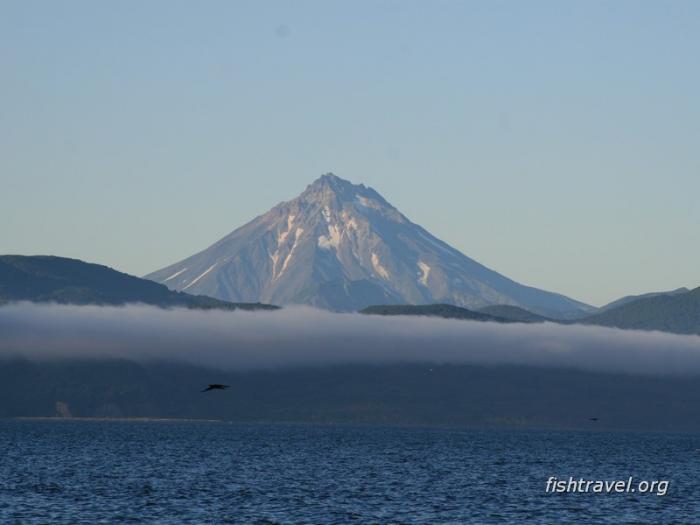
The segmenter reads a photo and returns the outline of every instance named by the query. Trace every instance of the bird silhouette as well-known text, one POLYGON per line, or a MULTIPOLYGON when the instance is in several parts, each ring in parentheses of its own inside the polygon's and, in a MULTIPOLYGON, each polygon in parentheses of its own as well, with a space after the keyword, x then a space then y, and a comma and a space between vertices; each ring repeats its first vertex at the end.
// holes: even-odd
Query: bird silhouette
POLYGON ((599 421, 598 420, 598 418, 596 417, 590 417, 589 420, 593 422, 599 421))
POLYGON ((207 392, 213 390, 224 390, 231 387, 229 385, 219 384, 209 384, 207 388, 201 391, 202 392, 207 392))

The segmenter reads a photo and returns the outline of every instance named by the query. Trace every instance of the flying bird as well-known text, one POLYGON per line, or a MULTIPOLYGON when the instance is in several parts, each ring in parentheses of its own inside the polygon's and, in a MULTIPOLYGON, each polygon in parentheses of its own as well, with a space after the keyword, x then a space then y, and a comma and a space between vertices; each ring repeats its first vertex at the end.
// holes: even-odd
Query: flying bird
POLYGON ((224 390, 231 387, 229 385, 219 384, 209 384, 207 388, 201 391, 202 392, 207 392, 213 390, 224 390))
POLYGON ((596 417, 590 417, 589 420, 593 422, 599 421, 598 420, 598 418, 596 417))

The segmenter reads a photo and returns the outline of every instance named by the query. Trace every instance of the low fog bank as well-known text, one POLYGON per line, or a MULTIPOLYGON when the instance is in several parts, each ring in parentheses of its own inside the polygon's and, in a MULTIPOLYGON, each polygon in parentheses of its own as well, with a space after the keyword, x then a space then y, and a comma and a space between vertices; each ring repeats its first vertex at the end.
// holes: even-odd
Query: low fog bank
POLYGON ((627 331, 603 327, 549 324, 503 324, 421 317, 387 317, 356 314, 338 314, 301 307, 271 312, 168 310, 140 305, 113 307, 24 304, 0 307, 0 356, 40 360, 70 358, 124 358, 139 361, 174 361, 230 370, 249 370, 308 365, 416 363, 495 365, 520 365, 573 368, 587 371, 652 375, 700 375, 700 336, 686 336, 654 332, 627 331))

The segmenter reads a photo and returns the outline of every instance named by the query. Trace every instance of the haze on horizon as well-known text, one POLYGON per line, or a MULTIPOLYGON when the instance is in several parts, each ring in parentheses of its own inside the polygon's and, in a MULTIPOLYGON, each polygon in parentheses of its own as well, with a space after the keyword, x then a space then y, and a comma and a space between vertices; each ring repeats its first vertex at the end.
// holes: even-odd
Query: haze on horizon
POLYGON ((2 360, 25 359, 37 362, 90 359, 119 359, 143 362, 181 362, 221 370, 266 370, 356 364, 431 363, 449 365, 521 366, 657 377, 688 377, 700 373, 700 336, 620 329, 599 326, 565 325, 550 323, 510 324, 424 317, 383 317, 353 313, 335 313, 304 307, 288 307, 271 312, 164 309, 152 306, 133 304, 117 307, 25 303, 5 305, 0 311, 0 354, 2 360))
POLYGON ((284 200, 293 198, 322 173, 331 171, 348 180, 373 187, 413 221, 475 260, 517 281, 599 305, 628 294, 698 286, 700 162, 700 71, 696 63, 700 49, 699 2, 352 2, 140 2, 98 3, 77 0, 58 3, 13 0, 4 2, 0 28, 0 253, 47 254, 76 257, 141 276, 196 252, 284 200))

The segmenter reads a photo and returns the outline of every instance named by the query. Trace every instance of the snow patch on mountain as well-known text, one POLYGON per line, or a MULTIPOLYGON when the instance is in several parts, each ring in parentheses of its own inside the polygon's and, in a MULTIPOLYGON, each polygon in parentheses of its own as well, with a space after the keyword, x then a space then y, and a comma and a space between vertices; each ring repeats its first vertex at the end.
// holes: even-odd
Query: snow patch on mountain
POLYGON ((341 217, 345 225, 345 226, 348 231, 358 230, 358 225, 354 217, 350 216, 346 210, 341 213, 341 217))
POLYGON ((330 223, 331 219, 331 214, 330 209, 328 205, 327 205, 323 207, 322 214, 326 222, 326 223, 330 223))
POLYGON ((218 262, 213 263, 210 267, 184 287, 183 290, 187 289, 195 284, 208 274, 210 272, 214 269, 218 263, 218 262))
POLYGON ((273 264, 272 267, 272 276, 273 280, 277 278, 277 274, 276 270, 279 259, 279 250, 277 250, 273 253, 269 255, 271 259, 273 264))
POLYGON ((299 244, 299 240, 305 229, 298 227, 295 232, 295 239, 293 244, 288 254, 284 260, 281 270, 277 278, 280 278, 287 268, 293 256, 296 249, 299 244))
POLYGON ((361 195, 357 195, 357 197, 356 198, 360 205, 367 208, 376 209, 380 209, 380 205, 375 201, 369 198, 365 197, 361 195))
POLYGON ((420 270, 419 275, 419 282, 425 286, 427 286, 428 279, 431 269, 431 267, 422 261, 420 259, 417 263, 420 270))
POLYGON ((374 269, 377 273, 380 276, 384 279, 389 279, 389 274, 387 270, 383 267, 377 254, 373 252, 371 254, 371 259, 372 265, 374 269))
POLYGON ((184 268, 180 270, 171 275, 165 279, 164 278, 164 282, 170 281, 183 273, 188 269, 186 268, 184 268))
POLYGON ((277 240, 278 246, 285 242, 288 236, 291 231, 293 223, 294 223, 295 215, 291 214, 287 217, 287 227, 285 231, 279 233, 277 240))

